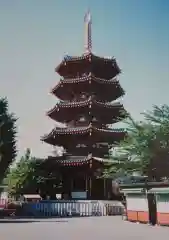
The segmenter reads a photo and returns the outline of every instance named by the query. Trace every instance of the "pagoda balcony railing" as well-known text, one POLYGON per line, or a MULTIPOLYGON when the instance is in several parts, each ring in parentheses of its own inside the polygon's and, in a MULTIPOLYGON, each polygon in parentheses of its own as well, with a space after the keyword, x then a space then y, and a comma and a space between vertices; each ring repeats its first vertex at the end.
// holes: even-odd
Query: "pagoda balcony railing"
MULTIPOLYGON (((84 74, 83 72, 79 73, 80 72, 76 73, 76 75, 72 78, 75 79, 80 79, 85 78, 89 76, 90 76, 90 71, 86 71, 84 74)), ((70 76, 63 76, 65 77, 61 77, 61 81, 68 80, 70 79, 70 76)))
POLYGON ((61 81, 60 83, 64 82, 69 83, 76 83, 76 82, 78 83, 80 81, 90 80, 91 81, 92 79, 96 81, 97 83, 97 81, 100 82, 100 81, 103 82, 112 84, 119 83, 119 80, 117 76, 112 78, 113 79, 108 80, 103 78, 97 77, 90 71, 80 74, 79 73, 73 77, 70 78, 70 76, 61 77, 60 79, 61 81))
POLYGON ((97 78, 89 74, 87 77, 86 77, 70 79, 59 80, 61 81, 52 89, 51 88, 51 93, 61 99, 69 99, 74 98, 78 91, 78 96, 84 89, 85 93, 94 94, 100 98, 106 98, 114 100, 119 97, 124 95, 124 91, 121 86, 120 87, 119 81, 116 77, 110 80, 103 79, 101 78, 97 78), (112 95, 112 97, 106 95, 107 90, 108 91, 108 95, 112 94, 114 95, 115 93, 115 99, 112 95), (104 87, 105 91, 102 91, 102 86, 104 87), (101 88, 98 92, 99 84, 101 88), (66 91, 66 98, 64 95, 66 91), (84 86, 83 84, 84 82, 85 84, 84 86), (110 84, 110 89, 109 87, 110 84))
POLYGON ((66 127, 69 128, 73 128, 84 127, 88 127, 90 123, 95 127, 101 129, 107 129, 109 125, 102 124, 98 121, 99 122, 87 120, 84 121, 76 120, 72 122, 67 124, 66 127))
POLYGON ((105 100, 101 100, 97 99, 97 97, 94 93, 90 95, 76 96, 72 99, 66 101, 62 101, 62 99, 58 104, 58 105, 62 105, 75 104, 86 104, 92 102, 90 103, 107 104, 105 105, 112 107, 110 106, 115 106, 115 105, 119 106, 120 102, 119 99, 118 99, 114 101, 109 102, 105 100))

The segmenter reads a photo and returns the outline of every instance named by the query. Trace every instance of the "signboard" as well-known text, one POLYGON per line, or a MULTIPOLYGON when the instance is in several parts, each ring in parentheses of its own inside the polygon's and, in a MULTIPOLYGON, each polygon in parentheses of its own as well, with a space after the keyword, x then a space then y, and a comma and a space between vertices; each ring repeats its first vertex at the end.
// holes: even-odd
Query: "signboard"
POLYGON ((87 199, 87 192, 86 191, 82 191, 80 192, 71 192, 71 195, 72 199, 87 199))

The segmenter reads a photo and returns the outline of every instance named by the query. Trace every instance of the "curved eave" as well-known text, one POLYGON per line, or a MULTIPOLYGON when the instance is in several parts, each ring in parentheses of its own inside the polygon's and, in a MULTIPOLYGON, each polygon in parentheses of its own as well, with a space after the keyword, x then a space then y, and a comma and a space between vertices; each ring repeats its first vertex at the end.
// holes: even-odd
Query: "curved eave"
POLYGON ((102 64, 106 64, 110 66, 110 68, 116 70, 116 75, 120 74, 121 72, 121 70, 118 65, 115 58, 107 58, 99 57, 91 53, 87 54, 85 54, 79 57, 68 56, 64 58, 60 64, 55 68, 55 73, 56 71, 59 75, 64 76, 66 72, 66 69, 68 69, 70 65, 75 64, 80 64, 79 67, 82 64, 86 64, 88 62, 100 62, 102 64))
POLYGON ((91 154, 86 155, 88 156, 64 156, 64 155, 60 157, 56 157, 50 156, 46 159, 46 161, 51 160, 57 164, 61 166, 79 166, 93 164, 91 163, 97 162, 103 164, 106 162, 107 164, 108 160, 106 159, 96 157, 91 154))
POLYGON ((123 109, 124 111, 124 109, 123 105, 118 102, 116 103, 105 103, 97 101, 94 101, 94 103, 92 103, 98 107, 105 108, 114 109, 118 109, 122 111, 123 109))
POLYGON ((41 138, 42 141, 46 141, 45 140, 51 137, 54 137, 54 139, 56 135, 76 135, 80 134, 78 135, 86 134, 90 128, 91 127, 86 126, 88 127, 74 128, 56 128, 52 130, 49 134, 43 135, 45 136, 41 138))
POLYGON ((90 108, 94 107, 106 109, 113 109, 121 111, 125 111, 123 105, 118 102, 119 103, 105 103, 97 101, 91 101, 89 98, 88 100, 76 102, 68 102, 70 103, 65 102, 61 102, 55 105, 52 109, 47 112, 47 116, 49 116, 54 113, 57 112, 58 112, 63 109, 72 108, 78 109, 77 108, 89 107, 90 108))
POLYGON ((78 160, 77 157, 76 155, 76 157, 72 156, 71 157, 67 156, 55 157, 49 156, 47 160, 51 160, 55 161, 56 164, 62 166, 77 166, 88 165, 90 162, 92 160, 87 158, 89 157, 82 156, 78 156, 78 160))
POLYGON ((94 76, 90 73, 89 75, 82 77, 76 78, 60 79, 59 83, 51 90, 51 93, 54 93, 58 88, 63 87, 63 86, 69 84, 67 85, 72 84, 70 85, 74 84, 78 84, 86 82, 91 83, 90 81, 93 81, 101 84, 116 85, 120 85, 119 80, 116 79, 118 78, 114 78, 110 80, 105 79, 101 78, 98 78, 94 76))
POLYGON ((58 74, 60 69, 60 68, 66 64, 79 61, 90 60, 90 61, 93 60, 98 60, 104 62, 111 62, 115 61, 115 58, 113 57, 108 58, 102 57, 98 57, 100 56, 95 55, 92 53, 86 53, 88 54, 83 54, 80 56, 65 56, 61 63, 55 68, 55 70, 58 74))
POLYGON ((91 136, 94 134, 98 134, 102 136, 111 137, 113 138, 117 136, 118 138, 121 134, 121 138, 126 137, 124 136, 128 133, 122 129, 100 129, 90 125, 86 127, 70 128, 58 128, 54 129, 48 134, 41 138, 41 140, 47 143, 52 144, 56 142, 59 143, 59 139, 58 138, 64 137, 65 139, 65 136, 67 141, 69 137, 74 136, 82 136, 88 134, 91 136))
POLYGON ((118 92, 117 97, 120 97, 124 95, 125 93, 124 89, 121 86, 119 82, 116 78, 111 80, 107 80, 99 78, 93 77, 93 76, 91 77, 87 76, 87 77, 71 79, 67 79, 61 80, 60 81, 51 91, 51 93, 60 98, 63 99, 65 98, 66 93, 69 93, 70 89, 72 92, 75 87, 77 89, 78 85, 81 88, 85 87, 86 84, 90 84, 93 85, 94 89, 97 84, 98 84, 98 87, 104 88, 109 90, 109 92, 112 92, 114 90, 117 94, 118 92))
POLYGON ((85 100, 87 101, 72 102, 67 102, 69 103, 65 102, 61 102, 55 105, 52 109, 47 112, 47 116, 51 116, 49 115, 55 112, 58 112, 59 110, 65 108, 63 109, 68 108, 79 108, 87 106, 90 104, 90 100, 85 100))

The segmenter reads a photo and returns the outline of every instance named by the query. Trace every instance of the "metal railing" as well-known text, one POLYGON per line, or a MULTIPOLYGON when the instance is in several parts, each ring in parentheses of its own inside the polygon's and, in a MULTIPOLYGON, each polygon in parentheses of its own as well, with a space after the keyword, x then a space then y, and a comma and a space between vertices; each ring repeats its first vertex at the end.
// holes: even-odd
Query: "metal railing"
POLYGON ((44 216, 48 217, 57 216, 61 217, 72 216, 101 216, 106 215, 106 209, 104 205, 99 203, 99 202, 76 201, 40 201, 42 202, 34 203, 24 203, 23 205, 23 209, 25 213, 25 214, 29 215, 38 216, 44 216))
POLYGON ((56 216, 58 217, 79 216, 97 216, 116 215, 122 215, 123 211, 123 207, 122 206, 117 204, 117 203, 113 205, 111 201, 111 204, 105 203, 101 201, 41 201, 39 202, 35 202, 23 203, 22 208, 23 206, 23 211, 26 216, 48 217, 52 217, 56 216))
MULTIPOLYGON (((123 215, 124 213, 124 209, 123 205, 119 202, 115 201, 76 201, 70 200, 72 201, 65 201, 62 200, 58 201, 50 201, 30 202, 26 202, 22 203, 22 209, 23 215, 28 216, 50 217, 55 216, 61 217, 68 216, 97 216, 118 215, 123 215)), ((0 199, 0 209, 4 209, 7 205, 8 201, 7 199, 0 199)))

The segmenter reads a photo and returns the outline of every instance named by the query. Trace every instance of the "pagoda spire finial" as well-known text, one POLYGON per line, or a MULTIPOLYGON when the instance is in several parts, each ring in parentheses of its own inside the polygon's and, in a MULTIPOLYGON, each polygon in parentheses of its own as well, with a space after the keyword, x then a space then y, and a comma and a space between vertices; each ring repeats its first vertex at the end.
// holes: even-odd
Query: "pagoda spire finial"
POLYGON ((92 22, 90 10, 89 9, 85 15, 84 19, 85 27, 85 53, 88 53, 92 51, 92 39, 91 26, 92 22))

